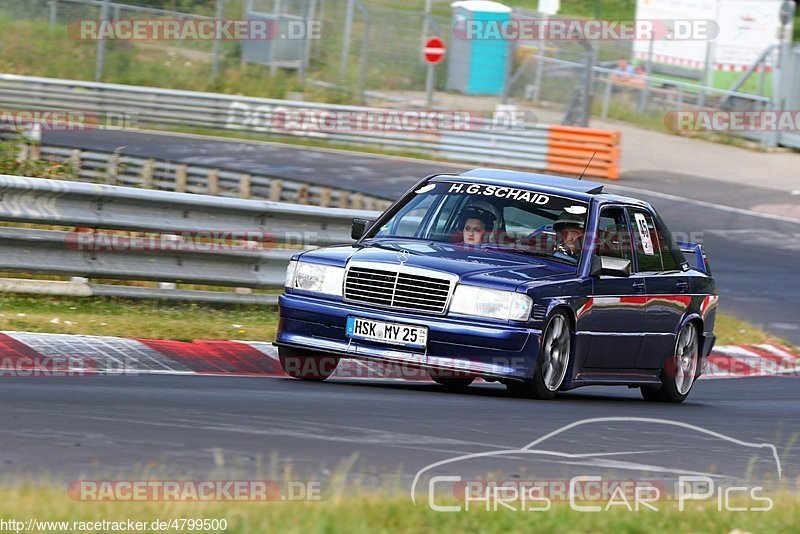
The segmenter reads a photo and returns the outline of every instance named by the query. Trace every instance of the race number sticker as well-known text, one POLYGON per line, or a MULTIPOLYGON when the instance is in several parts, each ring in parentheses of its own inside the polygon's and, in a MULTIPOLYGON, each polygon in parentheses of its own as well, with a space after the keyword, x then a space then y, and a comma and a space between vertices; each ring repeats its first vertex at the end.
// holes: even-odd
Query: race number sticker
POLYGON ((644 254, 647 255, 653 255, 655 254, 652 240, 645 215, 641 213, 634 213, 634 216, 642 242, 644 254))

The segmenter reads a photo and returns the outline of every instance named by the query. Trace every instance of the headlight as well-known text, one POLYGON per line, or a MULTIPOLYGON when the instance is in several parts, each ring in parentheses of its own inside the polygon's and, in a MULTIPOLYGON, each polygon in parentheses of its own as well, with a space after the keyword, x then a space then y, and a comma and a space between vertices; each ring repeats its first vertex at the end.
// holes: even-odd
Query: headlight
POLYGON ((331 266, 300 261, 291 261, 287 269, 285 286, 288 288, 294 288, 312 292, 327 294, 337 296, 342 296, 342 291, 345 268, 339 267, 331 266))
POLYGON ((532 305, 532 299, 525 294, 509 291, 497 290, 459 284, 454 293, 450 307, 450 312, 460 314, 516 321, 529 321, 532 305))

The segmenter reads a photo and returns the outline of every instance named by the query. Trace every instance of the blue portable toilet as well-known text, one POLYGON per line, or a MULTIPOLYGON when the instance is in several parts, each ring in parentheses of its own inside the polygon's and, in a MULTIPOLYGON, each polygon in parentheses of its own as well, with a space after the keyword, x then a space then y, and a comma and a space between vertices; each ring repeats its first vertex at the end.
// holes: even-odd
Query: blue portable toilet
POLYGON ((511 8, 496 2, 485 0, 463 0, 451 3, 453 14, 452 36, 448 53, 448 66, 447 89, 475 95, 500 95, 504 87, 507 63, 510 51, 509 40, 502 38, 501 30, 504 24, 511 20, 511 8))

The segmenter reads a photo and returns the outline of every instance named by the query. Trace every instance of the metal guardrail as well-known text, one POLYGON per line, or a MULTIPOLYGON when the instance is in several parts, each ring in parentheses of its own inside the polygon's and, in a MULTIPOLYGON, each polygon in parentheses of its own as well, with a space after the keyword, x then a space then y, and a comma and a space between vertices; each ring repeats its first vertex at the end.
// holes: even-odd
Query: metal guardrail
POLYGON ((383 211, 391 202, 381 198, 341 189, 276 178, 270 176, 230 171, 202 165, 192 165, 132 156, 111 152, 92 151, 44 145, 32 145, 27 155, 32 159, 67 162, 75 169, 78 177, 82 181, 112 185, 250 199, 250 198, 319 206, 374 210, 383 211))
MULTIPOLYGON (((102 279, 148 281, 255 289, 281 289, 288 260, 298 249, 330 244, 351 242, 350 233, 352 217, 374 218, 378 213, 370 211, 312 207, 266 201, 250 200, 82 183, 0 175, 0 222, 33 224, 38 227, 0 226, 0 271, 34 272, 102 279)), ((230 292, 89 284, 87 280, 60 282, 6 281, 0 287, 14 291, 70 294, 82 294, 212 301, 274 303, 275 295, 254 294, 248 291, 230 292)))
MULTIPOLYGON (((392 111, 373 108, 271 99, 146 87, 1 74, 0 79, 0 108, 34 110, 46 108, 108 114, 118 117, 135 116, 139 124, 162 127, 190 127, 320 140, 341 144, 366 146, 423 154, 442 159, 485 164, 501 164, 528 169, 551 171, 547 158, 542 158, 540 154, 551 154, 554 148, 553 141, 571 143, 568 155, 578 174, 589 159, 593 147, 581 141, 562 140, 550 124, 509 124, 512 120, 505 115, 502 120, 470 118, 468 128, 461 130, 400 130, 315 127, 322 113, 338 116, 392 111), (294 121, 287 127, 286 112, 316 113, 316 122, 294 121)), ((586 172, 588 176, 618 178, 618 152, 607 151, 611 159, 601 153, 586 172)), ((617 144, 619 136, 607 131, 607 137, 617 144)))

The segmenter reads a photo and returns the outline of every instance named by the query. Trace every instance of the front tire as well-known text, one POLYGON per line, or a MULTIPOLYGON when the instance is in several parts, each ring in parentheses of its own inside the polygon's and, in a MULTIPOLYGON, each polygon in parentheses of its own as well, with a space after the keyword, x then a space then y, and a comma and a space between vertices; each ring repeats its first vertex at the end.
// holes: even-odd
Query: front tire
POLYGON ((559 389, 563 385, 571 359, 572 335, 569 319, 564 311, 555 311, 548 321, 542 335, 542 341, 537 360, 537 365, 533 379, 522 382, 510 382, 506 385, 509 392, 515 395, 530 397, 545 400, 549 400, 555 397, 559 389))
POLYGON ((694 383, 699 363, 699 336, 697 328, 693 323, 687 323, 681 329, 677 337, 673 356, 668 359, 662 370, 662 386, 641 386, 641 393, 644 399, 648 401, 680 403, 686 399, 694 383))
POLYGON ((322 381, 328 378, 335 370, 339 361, 339 357, 323 354, 316 353, 311 351, 284 347, 279 347, 278 351, 279 355, 279 359, 285 373, 292 378, 309 381, 322 381))

